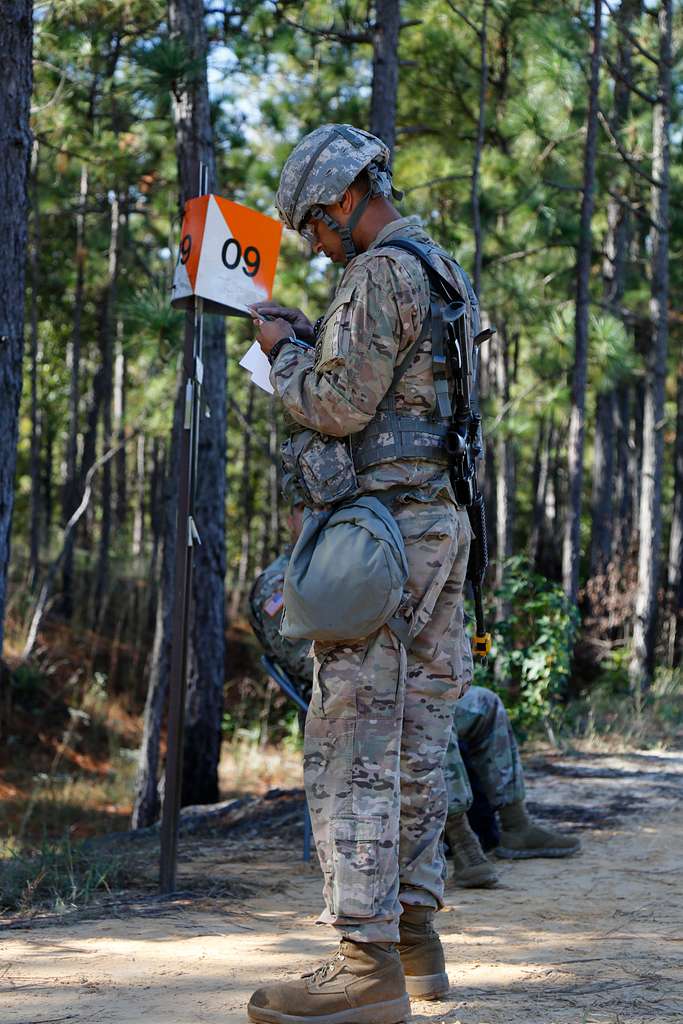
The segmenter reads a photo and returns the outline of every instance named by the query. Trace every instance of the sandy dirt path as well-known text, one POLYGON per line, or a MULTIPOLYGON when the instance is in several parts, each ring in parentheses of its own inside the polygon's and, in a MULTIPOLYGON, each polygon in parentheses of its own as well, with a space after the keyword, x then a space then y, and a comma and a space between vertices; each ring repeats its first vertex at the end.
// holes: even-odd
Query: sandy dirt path
MULTIPOLYGON (((570 861, 497 862, 502 885, 495 890, 463 891, 448 886, 448 908, 439 918, 452 987, 449 997, 437 1003, 413 1002, 413 1021, 428 1024, 681 1024, 683 1014, 683 754, 558 757, 534 762, 528 768, 529 798, 537 814, 581 829, 583 853, 570 861)), ((329 953, 335 943, 330 930, 314 924, 320 904, 319 869, 301 863, 299 843, 280 848, 272 838, 257 846, 246 840, 194 848, 192 861, 182 860, 180 882, 191 868, 216 878, 237 879, 253 888, 250 898, 189 899, 185 906, 158 904, 122 909, 118 915, 16 930, 0 930, 0 1024, 96 1023, 101 1024, 244 1024, 245 1006, 252 989, 275 979, 294 977, 329 953)))

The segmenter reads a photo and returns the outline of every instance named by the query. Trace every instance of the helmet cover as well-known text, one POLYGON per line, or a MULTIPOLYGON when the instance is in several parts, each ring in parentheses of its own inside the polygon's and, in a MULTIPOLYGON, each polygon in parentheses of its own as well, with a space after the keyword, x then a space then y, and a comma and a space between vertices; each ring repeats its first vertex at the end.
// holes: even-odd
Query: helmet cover
POLYGON ((301 140, 289 156, 282 170, 276 201, 279 215, 288 227, 299 230, 311 208, 316 205, 326 205, 338 202, 362 170, 366 169, 369 175, 371 196, 392 194, 390 163, 390 151, 382 140, 365 131, 346 124, 326 124, 316 129, 301 140))

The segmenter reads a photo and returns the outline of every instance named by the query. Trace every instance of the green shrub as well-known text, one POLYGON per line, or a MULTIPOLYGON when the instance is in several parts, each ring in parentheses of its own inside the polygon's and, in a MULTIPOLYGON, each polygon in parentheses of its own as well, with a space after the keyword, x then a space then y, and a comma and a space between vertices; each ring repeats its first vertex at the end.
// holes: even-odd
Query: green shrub
POLYGON ((578 611, 566 597, 560 585, 534 572, 524 557, 516 556, 506 562, 502 589, 496 594, 510 609, 508 616, 494 624, 492 631, 493 645, 488 667, 476 666, 475 682, 497 689, 508 710, 512 723, 522 736, 552 722, 553 703, 564 693, 570 675, 572 650, 579 620, 578 611))

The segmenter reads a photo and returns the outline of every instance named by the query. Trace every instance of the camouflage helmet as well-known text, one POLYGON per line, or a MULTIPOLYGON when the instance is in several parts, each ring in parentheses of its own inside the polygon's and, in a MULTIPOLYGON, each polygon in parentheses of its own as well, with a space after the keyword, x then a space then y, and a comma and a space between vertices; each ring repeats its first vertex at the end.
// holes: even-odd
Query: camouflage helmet
POLYGON ((368 169, 371 195, 391 195, 390 151, 381 139, 365 131, 346 124, 325 124, 303 138, 289 156, 282 170, 276 201, 277 208, 281 218, 288 227, 299 231, 312 207, 337 203, 362 170, 368 169))

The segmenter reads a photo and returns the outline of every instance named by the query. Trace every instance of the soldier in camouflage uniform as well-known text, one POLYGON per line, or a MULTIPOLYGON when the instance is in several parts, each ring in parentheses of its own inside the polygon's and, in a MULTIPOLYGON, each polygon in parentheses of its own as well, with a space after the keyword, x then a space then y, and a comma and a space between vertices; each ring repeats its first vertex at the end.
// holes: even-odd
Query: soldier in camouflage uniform
POLYGON ((472 804, 473 797, 467 770, 461 756, 458 739, 465 744, 469 761, 490 804, 498 813, 502 833, 494 852, 497 856, 510 859, 524 859, 534 857, 564 857, 576 853, 580 847, 579 840, 553 830, 540 827, 529 819, 524 803, 525 793, 523 771, 517 746, 508 715, 499 697, 489 689, 477 686, 472 688, 456 703, 453 732, 446 760, 446 777, 448 792, 448 816, 445 830, 453 856, 455 884, 465 888, 490 887, 497 883, 497 877, 467 819, 467 812, 472 804))
POLYGON ((305 350, 292 337, 310 338, 314 330, 301 313, 262 305, 255 310, 260 344, 272 363, 271 382, 293 429, 286 455, 309 505, 325 506, 357 492, 392 498, 392 512, 404 538, 409 569, 403 609, 417 633, 409 652, 388 626, 360 641, 314 644, 314 687, 305 731, 304 774, 316 845, 323 872, 325 909, 320 920, 335 926, 341 938, 339 950, 325 965, 299 981, 270 986, 254 993, 248 1007, 250 1019, 261 1022, 352 1021, 358 1024, 396 1024, 410 1013, 407 992, 429 998, 448 990, 442 946, 433 926, 434 912, 442 907, 445 871, 441 838, 448 808, 444 766, 456 702, 472 681, 472 657, 463 622, 463 592, 471 532, 467 512, 455 504, 443 441, 434 425, 436 400, 429 324, 430 289, 426 273, 414 255, 379 245, 401 236, 429 245, 432 260, 463 297, 472 335, 479 330, 477 303, 465 274, 455 261, 431 242, 416 218, 402 218, 388 199, 392 193, 388 149, 379 139, 346 125, 326 125, 307 136, 292 152, 282 172, 276 204, 286 225, 307 235, 314 250, 345 266, 333 300, 315 332, 315 349, 305 350), (395 370, 407 356, 407 369, 394 387, 395 370))
POLYGON ((302 694, 308 701, 312 684, 313 666, 310 654, 311 642, 306 640, 294 641, 283 638, 279 631, 283 608, 283 591, 284 577, 290 555, 289 549, 283 553, 260 574, 253 585, 249 600, 249 617, 253 628, 264 649, 302 689, 302 694))
MULTIPOLYGON (((474 800, 469 774, 474 770, 479 785, 491 807, 498 812, 502 830, 495 854, 501 858, 567 857, 580 849, 579 840, 540 826, 529 820, 524 803, 525 791, 522 763, 508 715, 499 697, 488 688, 473 686, 455 704, 453 729, 445 762, 445 774, 448 797, 448 816, 445 829, 454 863, 453 883, 462 888, 494 887, 498 878, 466 816, 474 800), (469 762, 466 767, 459 744, 465 744, 469 762)), ((288 641, 279 632, 283 606, 282 589, 289 556, 287 552, 275 560, 255 581, 250 598, 250 621, 265 650, 286 672, 305 698, 309 700, 313 679, 313 667, 309 641, 288 641)))

